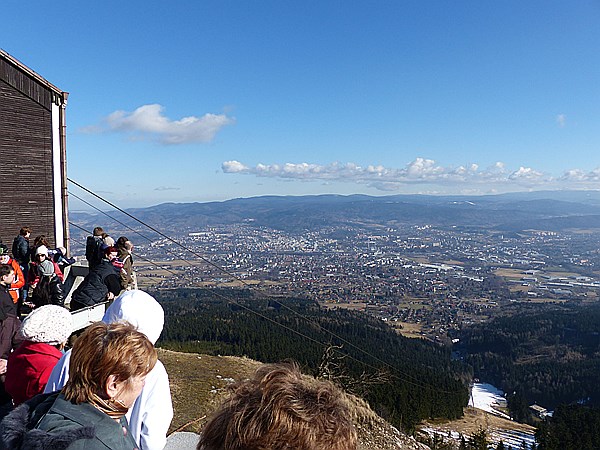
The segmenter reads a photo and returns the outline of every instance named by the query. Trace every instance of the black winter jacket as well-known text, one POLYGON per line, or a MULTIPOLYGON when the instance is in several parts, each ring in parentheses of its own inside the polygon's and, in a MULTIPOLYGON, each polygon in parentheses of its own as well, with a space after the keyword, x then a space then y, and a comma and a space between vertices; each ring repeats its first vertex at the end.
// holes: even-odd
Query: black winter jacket
POLYGON ((104 257, 98 266, 93 267, 72 295, 71 300, 81 305, 92 306, 106 300, 106 295, 111 291, 116 297, 121 290, 119 274, 111 263, 104 257))
POLYGON ((55 274, 50 276, 41 276, 39 281, 31 296, 31 301, 38 307, 48 304, 64 306, 65 295, 64 294, 64 288, 63 284, 55 274))
POLYGON ((28 265, 30 260, 30 247, 29 242, 23 235, 19 235, 13 240, 12 248, 13 258, 18 262, 21 267, 24 267, 28 265))

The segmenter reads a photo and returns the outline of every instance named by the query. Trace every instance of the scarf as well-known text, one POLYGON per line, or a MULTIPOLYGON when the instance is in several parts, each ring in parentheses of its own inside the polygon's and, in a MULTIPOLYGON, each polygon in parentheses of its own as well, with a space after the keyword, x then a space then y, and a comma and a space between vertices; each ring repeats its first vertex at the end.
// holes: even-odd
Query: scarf
POLYGON ((105 400, 98 396, 99 395, 94 394, 92 398, 88 402, 97 409, 106 414, 113 419, 118 420, 122 418, 128 412, 128 408, 119 400, 111 399, 105 400))

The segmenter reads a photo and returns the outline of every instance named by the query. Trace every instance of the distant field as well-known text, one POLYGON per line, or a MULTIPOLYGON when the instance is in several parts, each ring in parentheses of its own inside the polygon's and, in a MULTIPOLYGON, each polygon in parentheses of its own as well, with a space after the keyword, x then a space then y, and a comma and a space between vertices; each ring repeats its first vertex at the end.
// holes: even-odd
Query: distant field
POLYGON ((403 322, 390 322, 391 326, 404 337, 415 338, 425 338, 421 334, 422 329, 422 325, 418 324, 403 322))
POLYGON ((542 304, 545 303, 558 303, 562 304, 567 302, 568 301, 563 299, 543 298, 534 298, 530 299, 531 304, 532 303, 542 304))
POLYGON ((463 262, 455 260, 446 260, 448 261, 444 261, 444 264, 450 265, 463 266, 464 264, 463 262))
POLYGON ((367 305, 363 302, 355 302, 345 303, 341 302, 339 303, 331 301, 324 302, 318 302, 323 306, 329 309, 334 309, 334 308, 350 310, 357 311, 364 311, 367 305))
POLYGON ((494 271, 494 274, 501 277, 510 278, 514 278, 519 279, 525 276, 522 269, 517 269, 501 268, 494 271))

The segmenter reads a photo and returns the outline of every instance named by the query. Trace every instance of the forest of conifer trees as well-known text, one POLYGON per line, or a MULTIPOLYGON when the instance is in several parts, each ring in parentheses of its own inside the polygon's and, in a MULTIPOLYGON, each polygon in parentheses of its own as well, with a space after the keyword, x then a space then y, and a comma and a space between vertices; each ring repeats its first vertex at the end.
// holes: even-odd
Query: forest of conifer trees
POLYGON ((264 362, 274 362, 289 359, 299 362, 305 371, 321 377, 325 375, 341 384, 348 390, 364 397, 375 411, 395 425, 411 431, 421 419, 439 417, 451 419, 461 417, 468 398, 467 384, 470 376, 461 364, 451 361, 449 349, 426 341, 404 338, 380 321, 364 314, 342 310, 328 311, 321 309, 317 303, 299 299, 261 299, 246 291, 237 290, 219 291, 184 289, 154 292, 165 309, 165 327, 159 346, 173 350, 225 355, 246 356, 264 362))

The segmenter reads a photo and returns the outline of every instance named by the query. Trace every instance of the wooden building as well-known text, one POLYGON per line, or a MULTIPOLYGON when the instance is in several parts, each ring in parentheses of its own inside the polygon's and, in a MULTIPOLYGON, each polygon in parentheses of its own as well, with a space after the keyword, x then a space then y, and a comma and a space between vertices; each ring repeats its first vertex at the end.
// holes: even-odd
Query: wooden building
POLYGON ((0 48, 0 238, 10 249, 13 240, 23 225, 32 228, 32 238, 42 234, 46 235, 53 246, 68 246, 68 223, 66 165, 66 135, 65 110, 68 95, 4 51, 0 48))

